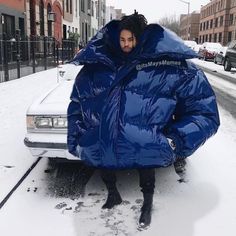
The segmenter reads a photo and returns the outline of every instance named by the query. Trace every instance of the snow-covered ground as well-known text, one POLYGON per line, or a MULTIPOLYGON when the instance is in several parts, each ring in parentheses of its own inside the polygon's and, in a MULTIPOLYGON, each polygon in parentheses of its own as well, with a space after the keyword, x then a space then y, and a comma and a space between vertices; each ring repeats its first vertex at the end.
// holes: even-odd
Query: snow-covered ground
POLYGON ((224 67, 221 65, 216 64, 211 61, 206 61, 197 59, 193 59, 194 63, 198 65, 206 68, 219 73, 225 75, 229 76, 236 79, 236 68, 232 68, 230 72, 226 71, 224 71, 224 67))
MULTIPOLYGON (((47 167, 47 160, 43 159, 31 173, 0 211, 0 235, 5 236, 23 235, 28 236, 49 236, 53 235, 62 236, 128 235, 191 236, 206 236, 210 235, 219 236, 225 235, 230 236, 236 235, 236 158, 236 122, 227 111, 220 107, 221 126, 217 134, 206 142, 195 154, 188 159, 187 168, 187 183, 179 183, 173 167, 156 170, 156 185, 152 224, 147 230, 141 232, 137 230, 137 221, 139 216, 142 196, 138 186, 138 176, 135 170, 118 172, 118 187, 123 198, 123 203, 111 210, 102 210, 101 207, 106 197, 106 191, 97 171, 87 185, 84 197, 76 198, 54 196, 53 189, 55 178, 44 171, 47 167)), ((34 160, 23 143, 24 136, 26 131, 25 116, 27 108, 33 100, 40 94, 56 83, 57 69, 52 69, 9 82, 0 84, 0 149, 1 153, 0 164, 0 202, 9 191, 31 165, 34 160)), ((236 86, 225 82, 221 82, 226 91, 230 89, 236 92, 236 86)), ((197 60, 196 63, 205 64, 208 68, 212 66, 218 70, 224 67, 197 60)), ((217 84, 213 77, 209 76, 209 80, 217 84)))

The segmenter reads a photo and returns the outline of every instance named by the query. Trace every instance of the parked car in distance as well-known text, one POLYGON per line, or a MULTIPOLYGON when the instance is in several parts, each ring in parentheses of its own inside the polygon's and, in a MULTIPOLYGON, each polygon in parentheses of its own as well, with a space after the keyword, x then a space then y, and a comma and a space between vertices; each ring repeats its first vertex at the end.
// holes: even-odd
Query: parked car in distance
POLYGON ((222 45, 220 43, 206 42, 202 44, 202 48, 201 46, 199 52, 200 57, 204 59, 204 60, 213 59, 214 59, 215 55, 222 47, 222 45))
POLYGON ((69 160, 80 160, 77 158, 70 154, 67 149, 67 108, 70 101, 70 96, 75 79, 82 66, 77 66, 72 64, 61 65, 58 69, 58 73, 61 77, 59 82, 52 88, 46 93, 34 101, 28 109, 26 114, 27 132, 24 141, 25 144, 29 149, 33 157, 45 157, 55 159, 59 158, 63 158, 69 160))
POLYGON ((215 54, 214 63, 217 64, 223 64, 224 62, 224 60, 227 48, 229 47, 226 46, 224 47, 223 47, 215 54))
POLYGON ((189 48, 194 49, 194 47, 198 44, 194 41, 190 40, 184 40, 184 44, 188 46, 189 48))
POLYGON ((226 51, 224 62, 223 63, 225 72, 226 71, 230 71, 232 67, 233 68, 236 68, 236 40, 232 40, 234 41, 231 41, 229 45, 227 50, 226 51))

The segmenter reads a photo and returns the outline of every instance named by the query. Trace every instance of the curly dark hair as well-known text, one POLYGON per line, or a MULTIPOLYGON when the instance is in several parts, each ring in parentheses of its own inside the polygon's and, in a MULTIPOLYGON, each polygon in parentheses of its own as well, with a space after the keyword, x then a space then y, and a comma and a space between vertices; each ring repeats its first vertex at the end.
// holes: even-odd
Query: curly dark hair
POLYGON ((139 14, 135 9, 135 11, 132 15, 124 16, 122 17, 119 25, 119 29, 120 31, 124 30, 128 30, 132 32, 137 39, 139 39, 142 33, 146 27, 147 25, 147 19, 143 16, 145 15, 139 14))

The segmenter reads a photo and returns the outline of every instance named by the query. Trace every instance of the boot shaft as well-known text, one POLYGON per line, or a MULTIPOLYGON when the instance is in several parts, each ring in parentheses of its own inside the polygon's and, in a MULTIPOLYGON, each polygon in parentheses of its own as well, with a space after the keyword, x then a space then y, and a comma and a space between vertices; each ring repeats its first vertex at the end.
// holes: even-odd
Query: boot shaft
POLYGON ((142 209, 149 208, 147 209, 152 209, 153 201, 153 194, 149 193, 144 193, 143 196, 144 199, 142 209))

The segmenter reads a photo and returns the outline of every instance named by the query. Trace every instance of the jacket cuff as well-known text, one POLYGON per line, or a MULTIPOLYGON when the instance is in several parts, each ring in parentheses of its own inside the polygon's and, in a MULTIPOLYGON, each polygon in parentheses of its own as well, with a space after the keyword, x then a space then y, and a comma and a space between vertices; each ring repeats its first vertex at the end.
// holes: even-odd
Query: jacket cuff
POLYGON ((165 138, 168 138, 172 140, 175 145, 175 149, 172 151, 177 155, 175 156, 180 156, 181 154, 182 146, 183 146, 182 142, 178 136, 173 134, 169 134, 165 136, 167 137, 165 138))

